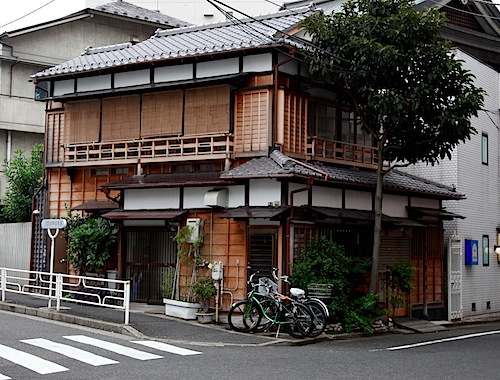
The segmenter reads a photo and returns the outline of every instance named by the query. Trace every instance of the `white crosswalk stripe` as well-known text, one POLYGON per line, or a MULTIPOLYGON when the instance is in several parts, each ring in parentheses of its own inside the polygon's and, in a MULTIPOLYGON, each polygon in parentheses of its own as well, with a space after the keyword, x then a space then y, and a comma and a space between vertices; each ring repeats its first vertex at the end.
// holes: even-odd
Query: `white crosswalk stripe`
POLYGON ((22 340, 22 342, 51 351, 55 352, 79 361, 89 364, 93 366, 99 366, 120 363, 118 362, 92 353, 78 348, 63 344, 58 343, 45 339, 30 339, 26 340, 22 340))
POLYGON ((69 369, 47 360, 45 360, 34 355, 0 344, 0 357, 26 368, 31 370, 40 374, 48 374, 66 371, 70 370, 69 369))
POLYGON ((116 353, 122 355, 136 359, 141 360, 145 360, 160 359, 164 357, 135 349, 118 344, 113 343, 98 339, 89 337, 82 335, 75 335, 73 336, 65 336, 64 338, 77 342, 90 345, 116 353))
POLYGON ((4 375, 0 374, 0 380, 11 380, 11 378, 4 375))
POLYGON ((156 341, 131 341, 134 343, 142 345, 162 351, 184 356, 203 354, 201 352, 182 348, 172 345, 156 341))

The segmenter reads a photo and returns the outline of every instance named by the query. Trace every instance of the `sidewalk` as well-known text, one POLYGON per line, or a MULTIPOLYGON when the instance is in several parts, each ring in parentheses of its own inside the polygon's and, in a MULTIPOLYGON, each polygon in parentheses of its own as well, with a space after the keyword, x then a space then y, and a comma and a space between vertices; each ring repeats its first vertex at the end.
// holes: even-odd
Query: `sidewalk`
POLYGON ((281 344, 286 345, 300 345, 313 343, 325 339, 324 337, 300 339, 291 338, 285 333, 281 333, 279 338, 275 338, 274 334, 252 334, 238 333, 231 330, 227 324, 201 324, 196 321, 189 321, 165 316, 163 313, 164 307, 160 305, 151 305, 135 303, 131 304, 129 325, 124 325, 124 312, 120 310, 66 302, 61 303, 61 310, 56 312, 54 302, 51 309, 47 308, 48 300, 33 296, 13 293, 9 293, 5 302, 0 302, 0 310, 25 314, 89 327, 133 336, 137 338, 147 338, 160 340, 172 343, 180 343, 196 345, 218 345, 257 346, 281 344))

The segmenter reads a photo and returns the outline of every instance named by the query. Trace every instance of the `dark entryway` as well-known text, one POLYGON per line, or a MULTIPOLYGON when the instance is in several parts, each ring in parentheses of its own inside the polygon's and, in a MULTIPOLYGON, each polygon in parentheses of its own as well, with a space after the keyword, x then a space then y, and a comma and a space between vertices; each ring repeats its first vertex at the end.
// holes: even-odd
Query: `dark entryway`
POLYGON ((267 277, 272 278, 272 268, 276 266, 277 254, 277 231, 274 229, 265 228, 267 229, 249 229, 249 269, 248 273, 249 275, 257 271, 259 272, 257 277, 267 277))
POLYGON ((161 287, 163 275, 166 268, 171 267, 175 267, 176 261, 176 244, 173 238, 176 233, 165 229, 160 229, 156 230, 126 230, 126 260, 125 267, 126 275, 131 281, 131 300, 136 302, 161 303, 161 287))

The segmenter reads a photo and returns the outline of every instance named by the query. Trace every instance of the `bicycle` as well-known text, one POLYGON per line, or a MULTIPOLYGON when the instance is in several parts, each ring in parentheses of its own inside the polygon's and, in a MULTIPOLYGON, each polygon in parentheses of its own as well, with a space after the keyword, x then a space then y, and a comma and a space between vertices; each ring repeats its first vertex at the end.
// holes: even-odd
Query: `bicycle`
MULTIPOLYGON (((316 337, 322 334, 326 328, 327 320, 330 316, 329 311, 327 306, 324 302, 317 298, 311 297, 306 296, 305 292, 303 289, 291 287, 289 292, 291 297, 295 300, 303 303, 310 308, 314 316, 313 326, 314 325, 313 331, 309 335, 309 337, 316 337)), ((289 276, 285 275, 278 277, 277 274, 278 268, 273 268, 272 273, 273 277, 276 282, 283 281, 291 286, 292 285, 291 280, 289 276)))
POLYGON ((236 302, 231 308, 228 315, 228 322, 231 328, 236 331, 254 332, 258 329, 260 331, 267 331, 273 326, 277 326, 276 338, 279 334, 282 325, 286 332, 291 336, 297 338, 307 337, 312 332, 314 316, 309 307, 302 303, 294 300, 277 292, 274 288, 272 281, 266 278, 260 279, 259 285, 255 285, 252 280, 256 273, 253 273, 247 283, 251 284, 253 289, 249 292, 247 299, 242 301, 236 302), (259 286, 269 290, 264 294, 255 290, 259 286), (261 325, 262 317, 265 322, 261 325))

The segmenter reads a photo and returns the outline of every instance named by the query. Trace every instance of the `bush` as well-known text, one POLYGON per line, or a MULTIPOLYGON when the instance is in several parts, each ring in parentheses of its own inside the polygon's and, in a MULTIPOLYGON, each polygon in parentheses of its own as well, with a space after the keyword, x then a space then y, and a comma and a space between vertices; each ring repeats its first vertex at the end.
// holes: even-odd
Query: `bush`
POLYGON ((332 284, 331 300, 329 307, 333 316, 342 324, 345 331, 349 332, 360 326, 367 332, 372 332, 371 323, 381 314, 377 303, 378 295, 355 294, 354 290, 364 279, 365 275, 371 264, 369 260, 352 258, 347 255, 344 247, 321 236, 317 241, 311 242, 301 256, 295 263, 293 267, 293 277, 294 285, 304 289, 313 283, 332 284))

